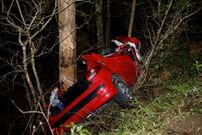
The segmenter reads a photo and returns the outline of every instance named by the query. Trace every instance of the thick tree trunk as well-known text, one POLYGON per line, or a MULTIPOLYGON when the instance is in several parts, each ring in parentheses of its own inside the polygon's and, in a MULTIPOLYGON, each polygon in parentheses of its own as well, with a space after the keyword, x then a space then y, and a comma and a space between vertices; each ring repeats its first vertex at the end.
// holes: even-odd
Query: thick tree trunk
POLYGON ((58 0, 59 21, 59 36, 60 40, 59 55, 59 69, 60 71, 59 76, 60 74, 60 79, 63 83, 64 90, 68 90, 66 89, 73 84, 76 80, 76 66, 75 62, 76 56, 76 34, 75 13, 75 0, 58 0))

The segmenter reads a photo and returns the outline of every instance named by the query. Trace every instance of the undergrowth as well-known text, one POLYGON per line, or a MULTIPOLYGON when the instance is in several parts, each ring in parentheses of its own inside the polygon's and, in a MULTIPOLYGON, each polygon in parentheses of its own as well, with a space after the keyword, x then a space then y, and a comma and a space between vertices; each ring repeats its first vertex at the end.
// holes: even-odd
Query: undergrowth
POLYGON ((191 116, 199 114, 202 114, 202 84, 200 80, 197 80, 197 76, 201 70, 201 60, 197 61, 193 58, 186 55, 186 61, 183 55, 188 53, 181 52, 181 53, 177 53, 178 57, 174 56, 168 62, 166 67, 169 68, 165 70, 165 62, 163 66, 161 73, 160 71, 155 75, 153 76, 153 80, 154 84, 143 87, 135 96, 136 98, 134 102, 136 105, 136 107, 129 109, 121 109, 115 104, 113 104, 102 113, 97 118, 93 119, 91 123, 87 126, 83 126, 78 131, 73 133, 83 134, 84 133, 89 134, 112 135, 160 135, 169 134, 169 125, 174 122, 182 121, 191 116))
POLYGON ((154 98, 150 100, 143 100, 140 97, 135 100, 136 107, 131 109, 121 109, 114 104, 106 110, 97 118, 92 120, 91 124, 83 128, 83 126, 79 132, 85 133, 81 130, 85 130, 86 135, 87 134, 113 135, 156 135, 167 134, 167 130, 170 123, 174 121, 181 121, 185 119, 191 115, 202 114, 202 85, 198 82, 193 80, 185 83, 175 82, 170 81, 165 83, 163 87, 164 89, 160 96, 154 98))

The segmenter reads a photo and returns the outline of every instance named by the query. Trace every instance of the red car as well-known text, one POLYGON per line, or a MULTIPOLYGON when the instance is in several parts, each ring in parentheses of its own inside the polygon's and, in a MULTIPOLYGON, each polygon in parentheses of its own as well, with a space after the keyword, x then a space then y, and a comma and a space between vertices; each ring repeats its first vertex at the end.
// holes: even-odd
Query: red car
POLYGON ((72 122, 75 123, 87 118, 93 114, 101 109, 107 103, 113 99, 122 107, 127 107, 133 98, 132 92, 130 88, 136 81, 140 72, 139 68, 140 60, 140 50, 141 44, 139 40, 135 38, 129 37, 117 37, 116 39, 111 41, 117 46, 113 49, 103 51, 99 54, 94 53, 90 53, 83 55, 82 60, 83 63, 86 67, 86 71, 85 76, 71 87, 70 87, 68 91, 62 95, 59 94, 58 99, 56 103, 50 107, 50 111, 49 120, 52 129, 65 130, 72 122))

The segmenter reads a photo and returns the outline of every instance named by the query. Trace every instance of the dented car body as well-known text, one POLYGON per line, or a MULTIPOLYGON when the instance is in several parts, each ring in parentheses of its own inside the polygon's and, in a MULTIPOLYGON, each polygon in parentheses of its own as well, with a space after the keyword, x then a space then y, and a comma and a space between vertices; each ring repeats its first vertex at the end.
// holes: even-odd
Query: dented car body
POLYGON ((140 61, 140 50, 141 44, 139 40, 135 38, 129 37, 118 37, 114 40, 112 40, 116 46, 115 48, 109 51, 104 51, 100 54, 94 53, 87 53, 82 56, 82 61, 86 68, 86 72, 83 78, 81 79, 71 87, 70 87, 68 91, 59 97, 59 99, 63 106, 61 110, 54 114, 49 114, 49 121, 52 129, 63 130, 67 129, 68 125, 72 123, 77 123, 89 117, 100 109, 111 100, 115 100, 121 107, 127 107, 129 101, 133 100, 133 94, 130 88, 136 81, 140 73, 140 67, 139 69, 140 61))

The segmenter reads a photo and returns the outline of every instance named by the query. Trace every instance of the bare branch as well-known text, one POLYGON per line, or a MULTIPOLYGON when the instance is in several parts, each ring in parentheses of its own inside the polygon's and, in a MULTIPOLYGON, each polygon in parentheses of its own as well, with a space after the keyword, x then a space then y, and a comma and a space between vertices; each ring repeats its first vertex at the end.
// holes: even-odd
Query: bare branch
POLYGON ((30 37, 30 41, 31 40, 43 30, 51 20, 54 16, 56 12, 57 3, 55 0, 55 5, 53 9, 52 13, 49 17, 48 15, 48 20, 44 23, 42 27, 30 37))
POLYGON ((201 6, 200 8, 191 13, 186 16, 184 16, 174 28, 175 31, 179 26, 180 26, 182 22, 195 14, 199 12, 202 8, 201 6))
POLYGON ((169 4, 168 8, 165 13, 165 15, 162 22, 160 27, 157 33, 157 36, 155 44, 156 46, 160 37, 161 32, 167 18, 169 12, 172 6, 173 2, 173 0, 171 0, 169 4))
POLYGON ((22 12, 21 8, 19 4, 18 0, 16 0, 17 5, 19 13, 20 13, 20 16, 22 20, 24 25, 26 26, 26 23, 23 15, 22 12))
MULTIPOLYGON (((16 108, 23 114, 39 114, 43 116, 43 117, 46 121, 50 130, 52 135, 53 135, 53 133, 51 129, 51 127, 49 123, 48 119, 45 114, 44 112, 40 111, 23 111, 20 107, 19 108, 13 100, 11 100, 11 101, 16 108)), ((39 104, 39 103, 38 102, 38 104, 39 104)))

